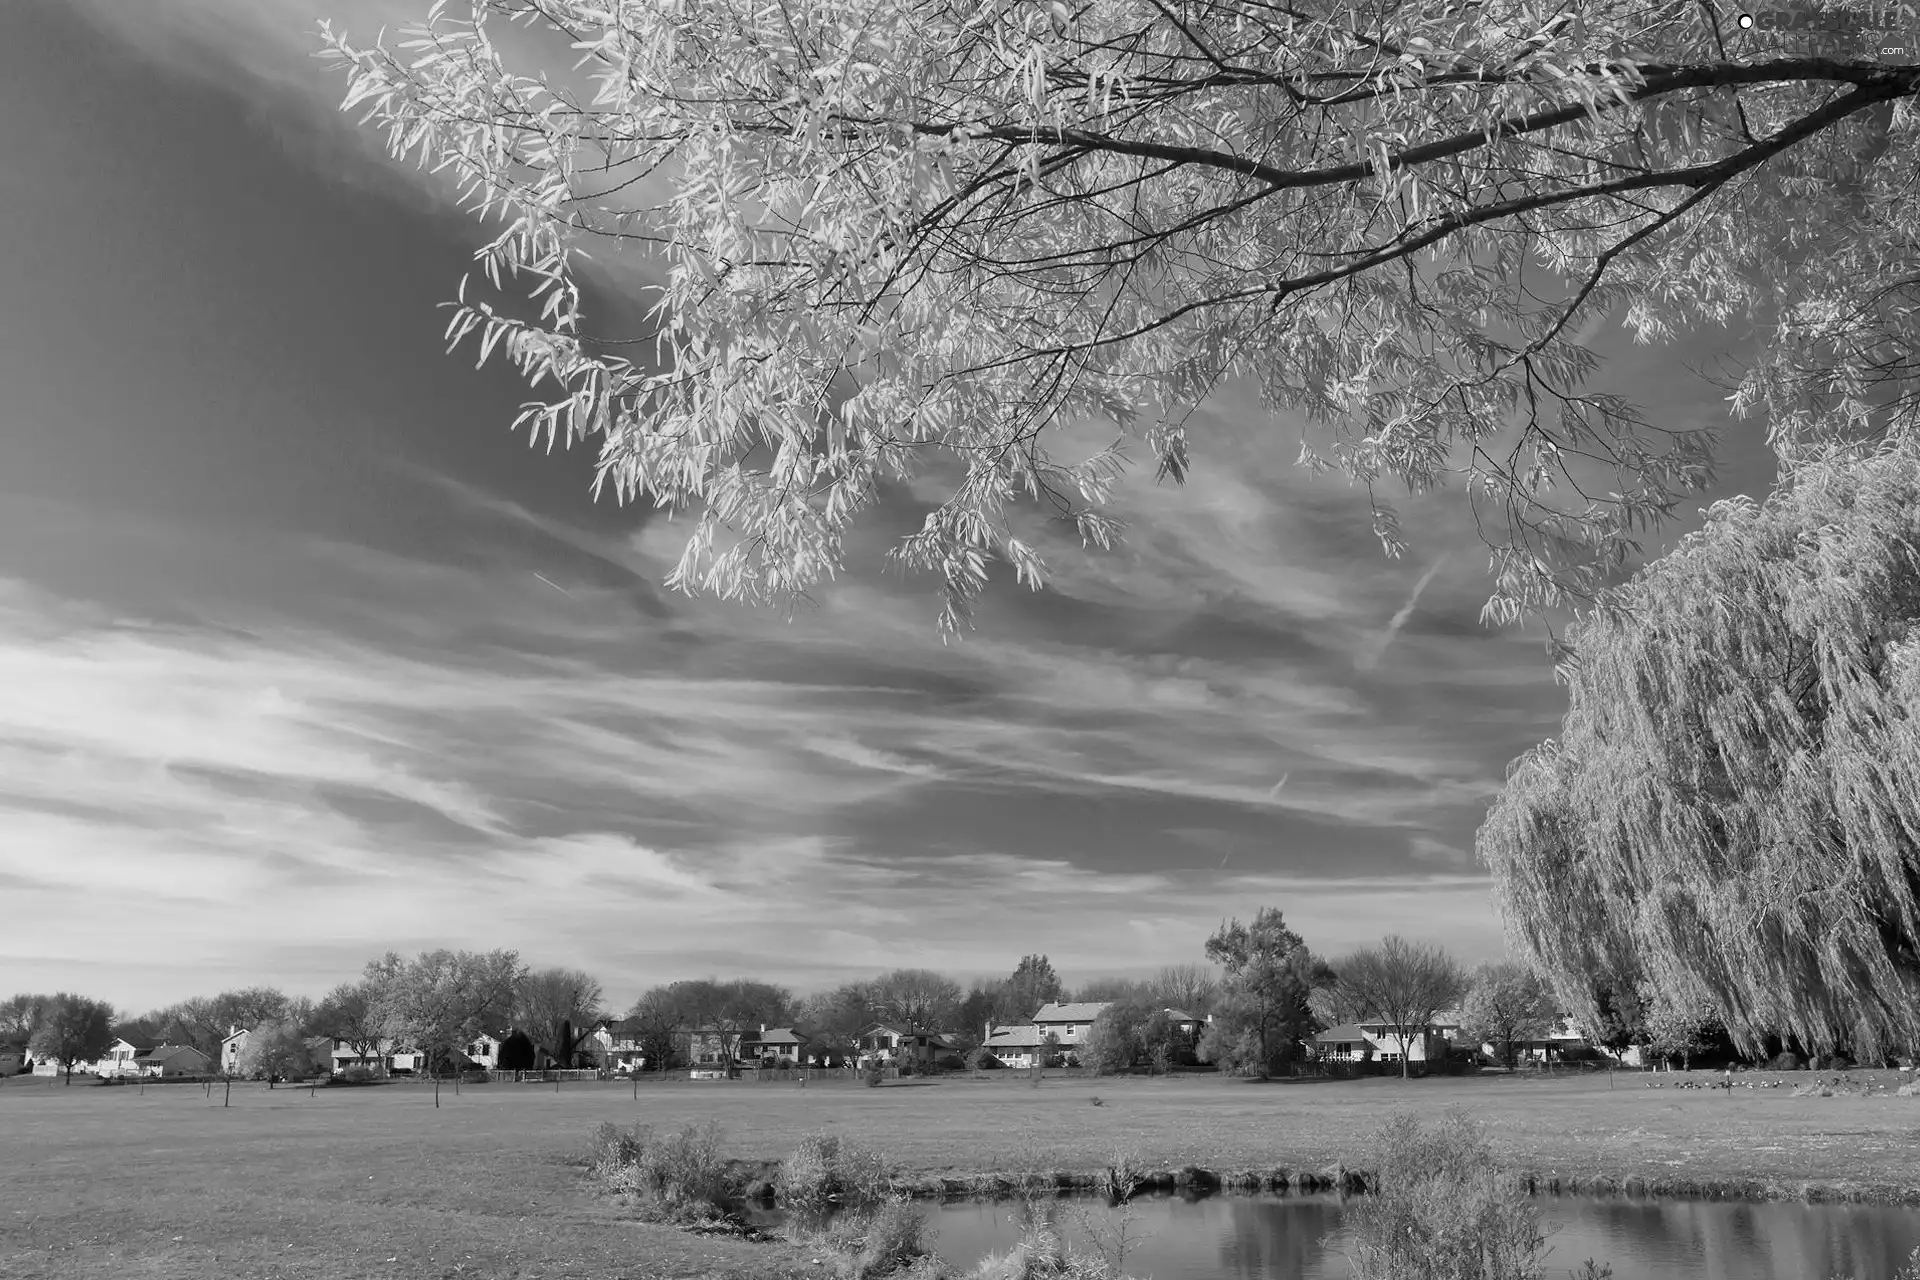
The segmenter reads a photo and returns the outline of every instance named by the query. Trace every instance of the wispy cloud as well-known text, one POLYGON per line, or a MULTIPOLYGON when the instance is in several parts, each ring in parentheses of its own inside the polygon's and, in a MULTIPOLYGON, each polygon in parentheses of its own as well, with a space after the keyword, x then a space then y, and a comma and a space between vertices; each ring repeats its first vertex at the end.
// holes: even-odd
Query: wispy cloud
POLYGON ((1370 670, 1378 665, 1381 658, 1399 632, 1412 617, 1421 595, 1446 563, 1447 556, 1442 555, 1418 579, 1404 605, 1396 611, 1380 635, 1364 647, 1356 659, 1356 665, 1362 670, 1370 670))

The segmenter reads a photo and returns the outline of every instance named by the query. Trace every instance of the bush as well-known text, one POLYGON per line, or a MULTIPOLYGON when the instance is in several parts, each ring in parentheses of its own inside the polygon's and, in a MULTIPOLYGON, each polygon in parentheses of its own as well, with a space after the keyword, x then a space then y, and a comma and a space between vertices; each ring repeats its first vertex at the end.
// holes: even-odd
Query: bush
POLYGON ((837 1136, 822 1130, 804 1135, 799 1146, 784 1159, 775 1181, 775 1195, 782 1207, 805 1220, 821 1220, 834 1208, 872 1208, 880 1204, 890 1192, 890 1180, 879 1155, 867 1149, 842 1142, 837 1136))
POLYGON ((1008 1253, 984 1257, 967 1276, 967 1280, 1124 1280, 1116 1267, 1100 1254, 1073 1251, 1067 1247, 1058 1228, 1055 1205, 1030 1202, 1024 1207, 1021 1237, 1008 1253))
POLYGON ((376 1084, 380 1077, 369 1067, 357 1064, 349 1067, 331 1077, 330 1083, 349 1086, 376 1084))
POLYGON ((889 1198, 875 1208, 835 1218, 821 1233, 803 1233, 822 1243, 835 1256, 835 1274, 843 1280, 878 1280, 882 1277, 899 1276, 937 1280, 941 1271, 926 1242, 924 1216, 904 1197, 889 1198))
POLYGON ((603 1122, 595 1132, 589 1147, 589 1166, 592 1171, 604 1175, 614 1174, 638 1162, 642 1146, 641 1132, 637 1129, 625 1130, 610 1122, 603 1122))
MULTIPOLYGON (((1354 1199, 1346 1214, 1354 1239, 1354 1274, 1361 1280, 1427 1280, 1438 1275, 1463 1280, 1540 1276, 1548 1249, 1537 1208, 1525 1191, 1496 1167, 1484 1130, 1460 1113, 1452 1112, 1429 1130, 1415 1112, 1395 1114, 1382 1125, 1374 1144, 1375 1193, 1354 1199)), ((1589 1265, 1589 1276, 1611 1274, 1589 1265)))
POLYGON ((965 1065, 970 1071, 1003 1069, 1004 1065, 992 1052, 981 1046, 966 1054, 965 1065))
POLYGON ((1777 1071, 1794 1071, 1802 1069, 1802 1061, 1792 1052, 1783 1051, 1767 1064, 1769 1069, 1777 1071))
POLYGON ((672 1138, 656 1138, 649 1129, 636 1127, 624 1133, 611 1124, 603 1124, 596 1132, 590 1150, 590 1164, 615 1187, 637 1196, 653 1216, 672 1222, 711 1221, 724 1216, 736 1194, 724 1160, 720 1155, 721 1129, 711 1121, 705 1127, 688 1126, 672 1138))

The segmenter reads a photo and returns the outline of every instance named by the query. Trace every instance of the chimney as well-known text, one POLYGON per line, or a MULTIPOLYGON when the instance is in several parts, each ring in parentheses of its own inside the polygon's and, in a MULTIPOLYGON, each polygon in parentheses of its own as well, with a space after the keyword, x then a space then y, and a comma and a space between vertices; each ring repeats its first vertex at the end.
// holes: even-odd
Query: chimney
POLYGON ((984 1024, 983 1042, 993 1036, 993 1025, 990 1018, 984 1024))

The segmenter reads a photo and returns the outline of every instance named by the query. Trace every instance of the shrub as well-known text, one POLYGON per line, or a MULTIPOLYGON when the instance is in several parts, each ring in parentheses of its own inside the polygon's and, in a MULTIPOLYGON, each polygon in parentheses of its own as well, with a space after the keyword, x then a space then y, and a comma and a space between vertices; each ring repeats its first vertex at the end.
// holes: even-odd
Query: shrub
MULTIPOLYGON (((1414 1112, 1393 1115, 1381 1126, 1375 1141, 1375 1193, 1355 1200, 1346 1215, 1354 1237, 1354 1273, 1358 1280, 1428 1280, 1439 1275, 1454 1280, 1529 1280, 1541 1275, 1548 1245, 1532 1198, 1496 1168, 1485 1132, 1456 1111, 1428 1129, 1414 1112)), ((1596 1277, 1611 1273, 1589 1266, 1589 1274, 1596 1277)))
POLYGON ((1769 1069, 1779 1071, 1793 1071, 1802 1069, 1802 1063, 1798 1056, 1788 1051, 1783 1051, 1767 1064, 1769 1069))
POLYGON ((1124 1204, 1136 1194, 1144 1180, 1144 1169, 1131 1152, 1117 1151, 1101 1175, 1101 1187, 1111 1204, 1124 1204))
POLYGON ((636 1195, 651 1214, 669 1221, 711 1221, 724 1215, 735 1196, 725 1161, 720 1156, 721 1129, 711 1121, 704 1127, 689 1126, 671 1138, 657 1139, 650 1130, 637 1127, 623 1133, 614 1125, 604 1124, 596 1131, 590 1155, 592 1165, 616 1187, 636 1195))
POLYGON ((380 1077, 369 1067, 356 1064, 348 1067, 331 1078, 331 1083, 350 1086, 374 1084, 380 1077))
POLYGON ((967 1276, 967 1280, 1123 1280, 1117 1269, 1102 1255, 1072 1251, 1066 1245, 1058 1229, 1055 1205, 1029 1202, 1024 1206, 1021 1236, 1008 1253, 984 1257, 967 1276))
POLYGON ((821 1130, 804 1135, 799 1146, 784 1159, 774 1185, 777 1200, 791 1213, 809 1222, 823 1219, 834 1207, 873 1208, 887 1198, 891 1184, 878 1153, 841 1141, 837 1136, 821 1130))
POLYGON ((965 1066, 970 1070, 992 1070, 1001 1069, 1005 1066, 992 1052, 982 1046, 973 1050, 966 1055, 965 1066))
POLYGON ((537 1050, 530 1037, 524 1031, 514 1030, 500 1043, 496 1058, 497 1069, 504 1071, 524 1071, 534 1069, 537 1057, 537 1050))
POLYGON ((891 1197, 873 1209, 835 1219, 825 1234, 825 1242, 836 1256, 837 1274, 845 1280, 872 1280, 892 1276, 923 1276, 930 1280, 938 1275, 938 1265, 927 1245, 924 1216, 904 1197, 891 1197))
POLYGON ((595 1173, 612 1174, 637 1163, 642 1147, 642 1135, 639 1129, 624 1130, 610 1122, 603 1122, 595 1132, 589 1147, 589 1166, 595 1173))
POLYGON ((883 1060, 876 1058, 868 1060, 862 1071, 862 1077, 866 1085, 870 1087, 878 1087, 886 1079, 886 1065, 883 1060))

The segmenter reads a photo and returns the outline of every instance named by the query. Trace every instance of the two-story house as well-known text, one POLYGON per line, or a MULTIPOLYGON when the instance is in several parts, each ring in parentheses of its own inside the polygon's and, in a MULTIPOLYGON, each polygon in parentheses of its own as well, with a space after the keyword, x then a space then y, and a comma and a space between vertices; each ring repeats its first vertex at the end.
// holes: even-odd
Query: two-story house
POLYGON ((502 1041, 507 1032, 497 1035, 482 1031, 465 1046, 464 1052, 469 1061, 474 1065, 490 1071, 497 1068, 498 1057, 502 1041))
POLYGON ((117 1037, 111 1043, 106 1053, 93 1064, 93 1073, 102 1077, 115 1077, 135 1075, 139 1073, 134 1063, 138 1056, 154 1047, 150 1042, 135 1043, 123 1037, 117 1037))
POLYGON ((250 1035, 250 1030, 230 1026, 229 1034, 221 1040, 218 1055, 218 1069, 225 1074, 237 1074, 239 1057, 250 1035))
POLYGON ((1043 1036, 1050 1033, 1058 1039, 1064 1052, 1070 1052, 1085 1043, 1092 1024, 1112 1002, 1070 1002, 1047 1004, 1034 1014, 1031 1023, 1043 1036))
POLYGON ((1445 1026, 1436 1023, 1419 1030, 1410 1030, 1404 1033, 1379 1019, 1331 1027, 1314 1036, 1311 1043, 1316 1056, 1329 1061, 1378 1061, 1384 1063, 1399 1063, 1404 1055, 1408 1062, 1422 1062, 1446 1057, 1450 1045, 1445 1026))
POLYGON ((740 1032, 725 1030, 711 1025, 694 1030, 688 1034, 687 1061, 696 1070, 710 1070, 738 1063, 742 1036, 740 1032))
POLYGON ((862 1031, 856 1042, 857 1054, 862 1061, 877 1061, 887 1065, 927 1065, 954 1051, 953 1045, 940 1034, 898 1023, 874 1022, 862 1031))

